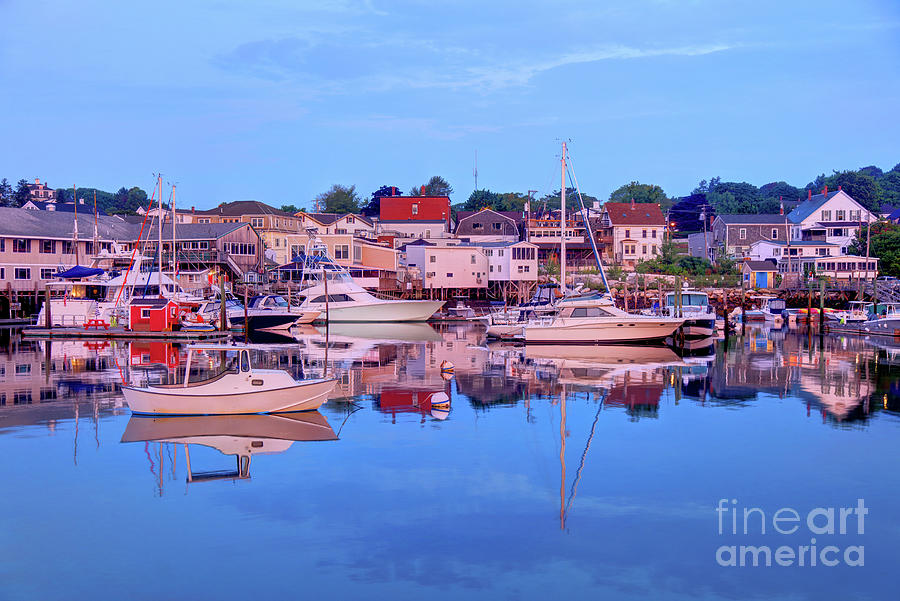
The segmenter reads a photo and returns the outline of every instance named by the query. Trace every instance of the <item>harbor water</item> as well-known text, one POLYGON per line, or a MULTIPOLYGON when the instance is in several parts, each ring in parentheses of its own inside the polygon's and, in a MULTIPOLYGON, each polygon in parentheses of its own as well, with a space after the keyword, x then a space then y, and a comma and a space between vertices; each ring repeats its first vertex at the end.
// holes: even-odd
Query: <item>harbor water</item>
POLYGON ((120 391, 123 383, 174 381, 187 353, 183 346, 151 341, 25 341, 15 329, 0 334, 0 600, 317 598, 322 599, 896 599, 896 555, 900 536, 900 480, 895 469, 900 443, 900 342, 750 327, 741 335, 683 352, 652 346, 518 346, 489 343, 478 325, 461 324, 355 324, 298 330, 294 339, 259 340, 258 365, 286 369, 297 377, 334 374, 340 385, 319 412, 283 416, 132 418, 120 391), (775 561, 780 546, 795 557, 788 566, 775 561))

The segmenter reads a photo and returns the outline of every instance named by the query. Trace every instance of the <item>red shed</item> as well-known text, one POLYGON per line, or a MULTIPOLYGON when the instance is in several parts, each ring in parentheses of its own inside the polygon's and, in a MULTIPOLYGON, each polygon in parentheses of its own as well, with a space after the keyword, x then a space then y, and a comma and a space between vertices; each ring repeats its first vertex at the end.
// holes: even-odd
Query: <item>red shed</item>
POLYGON ((145 331, 160 332, 173 331, 173 326, 178 323, 178 304, 174 301, 163 298, 134 298, 130 304, 130 326, 132 331, 145 331))

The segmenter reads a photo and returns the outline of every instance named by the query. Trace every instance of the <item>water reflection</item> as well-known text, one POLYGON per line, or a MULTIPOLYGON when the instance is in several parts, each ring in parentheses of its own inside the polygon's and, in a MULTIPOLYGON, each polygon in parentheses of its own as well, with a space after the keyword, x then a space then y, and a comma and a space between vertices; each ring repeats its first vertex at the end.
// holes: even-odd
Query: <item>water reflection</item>
MULTIPOLYGON (((182 449, 186 467, 186 478, 188 483, 215 480, 236 480, 249 479, 251 458, 256 455, 285 453, 296 441, 330 441, 339 439, 325 417, 317 411, 272 415, 198 416, 182 417, 131 417, 120 440, 124 443, 143 442, 158 442, 158 492, 163 495, 163 475, 165 458, 169 456, 173 473, 176 466, 179 445, 182 449), (236 463, 235 470, 196 470, 191 461, 191 446, 202 446, 214 449, 227 456, 234 456, 236 463)), ((151 473, 156 475, 149 447, 144 445, 151 463, 151 473)))

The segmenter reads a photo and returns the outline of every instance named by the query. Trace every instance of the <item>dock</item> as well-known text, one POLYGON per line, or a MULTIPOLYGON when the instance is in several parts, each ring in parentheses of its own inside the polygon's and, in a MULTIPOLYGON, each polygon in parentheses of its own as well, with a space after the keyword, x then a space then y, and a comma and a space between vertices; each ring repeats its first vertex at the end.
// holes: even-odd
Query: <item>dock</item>
POLYGON ((145 331, 134 331, 123 328, 115 328, 103 329, 79 327, 56 327, 50 328, 34 326, 23 328, 22 333, 23 337, 51 339, 57 338, 94 339, 132 339, 172 341, 219 340, 231 336, 230 332, 214 331, 177 331, 167 332, 145 331))

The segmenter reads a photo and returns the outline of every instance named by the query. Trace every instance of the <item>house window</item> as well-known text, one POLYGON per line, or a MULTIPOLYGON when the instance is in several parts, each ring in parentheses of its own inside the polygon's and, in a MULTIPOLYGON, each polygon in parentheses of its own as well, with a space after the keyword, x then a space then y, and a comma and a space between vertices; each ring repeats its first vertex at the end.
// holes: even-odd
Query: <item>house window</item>
POLYGON ((530 266, 526 265, 524 266, 524 270, 526 273, 530 272, 530 266))
POLYGON ((16 280, 31 280, 31 272, 30 268, 15 268, 14 276, 16 280))
POLYGON ((144 319, 149 319, 150 317, 150 311, 152 311, 148 308, 142 308, 141 311, 141 318, 144 319))
POLYGON ((492 223, 493 230, 498 230, 498 231, 502 229, 502 224, 498 222, 492 223))
POLYGON ((657 254, 657 245, 652 245, 652 254, 655 255, 657 254))
POLYGON ((46 254, 51 254, 55 252, 55 242, 51 240, 41 240, 40 252, 46 254))
POLYGON ((502 249, 498 250, 498 256, 502 257, 503 255, 504 257, 504 251, 505 250, 502 249))
POLYGON ((473 226, 473 230, 482 230, 483 228, 483 224, 479 223, 474 223, 473 226))
POLYGON ((498 265, 497 267, 498 267, 497 271, 500 272, 502 272, 502 265, 498 265))
POLYGON ((642 254, 647 254, 647 245, 645 244, 643 245, 642 246, 642 254))
POLYGON ((337 234, 347 234, 347 230, 344 228, 337 228, 335 232, 337 234))
POLYGON ((13 239, 13 252, 18 253, 25 253, 30 252, 30 240, 26 239, 13 239))
POLYGON ((747 232, 746 228, 740 228, 739 231, 739 239, 744 240, 747 236, 747 232))
POLYGON ((657 236, 657 230, 653 229, 652 231, 651 229, 651 237, 655 239, 657 236))
POLYGON ((5 240, 4 238, 0 238, 0 251, 5 251, 5 240))
POLYGON ((839 221, 844 221, 845 219, 845 211, 843 210, 837 210, 836 213, 836 220, 839 221))
POLYGON ((251 218, 251 225, 256 228, 262 228, 263 226, 263 218, 251 218))
POLYGON ((32 370, 30 364, 16 364, 15 369, 15 375, 21 375, 30 374, 32 370))
POLYGON ((70 241, 63 241, 62 246, 63 254, 75 254, 74 242, 70 241))
POLYGON ((5 279, 5 268, 0 268, 0 279, 5 279))
POLYGON ((643 230, 642 231, 642 238, 647 238, 647 230, 645 229, 643 230))
POLYGON ((446 276, 447 278, 451 278, 453 277, 453 273, 447 273, 446 276))
POLYGON ((354 217, 350 216, 348 216, 346 220, 348 224, 352 224, 355 223, 354 217))
POLYGON ((41 280, 47 280, 52 279, 55 272, 54 268, 41 268, 40 275, 41 280))
POLYGON ((475 264, 476 262, 476 258, 474 254, 470 255, 470 262, 471 264, 475 264))
POLYGON ((773 256, 779 256, 781 253, 781 249, 779 248, 774 248, 773 251, 773 256))
POLYGON ((626 229, 625 232, 625 238, 630 238, 630 229, 626 229))
POLYGON ((429 255, 429 262, 431 263, 435 263, 436 261, 436 257, 435 255, 431 255, 430 257, 429 255))
POLYGON ((523 267, 524 266, 520 265, 518 267, 518 273, 523 273, 524 271, 523 267))
POLYGON ((778 232, 777 228, 772 228, 772 232, 771 235, 772 239, 778 239, 778 232))
POLYGON ((413 203, 411 207, 411 214, 413 215, 417 215, 418 213, 418 205, 417 203, 413 203))
POLYGON ((821 213, 821 218, 823 222, 831 221, 831 217, 832 213, 831 210, 823 210, 821 213))
POLYGON ((359 246, 354 246, 353 249, 353 260, 356 262, 361 262, 361 247, 359 246))
POLYGON ((861 211, 859 210, 851 210, 850 213, 850 220, 853 221, 861 221, 861 211))
POLYGON ((494 265, 490 265, 489 270, 490 272, 494 272, 494 265))
POLYGON ((335 259, 349 259, 349 245, 335 245, 335 259))

